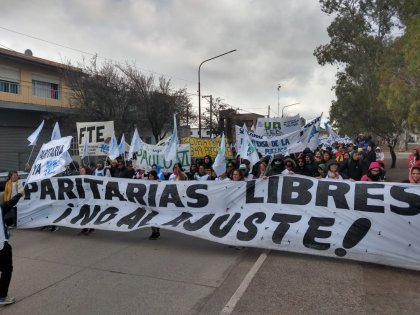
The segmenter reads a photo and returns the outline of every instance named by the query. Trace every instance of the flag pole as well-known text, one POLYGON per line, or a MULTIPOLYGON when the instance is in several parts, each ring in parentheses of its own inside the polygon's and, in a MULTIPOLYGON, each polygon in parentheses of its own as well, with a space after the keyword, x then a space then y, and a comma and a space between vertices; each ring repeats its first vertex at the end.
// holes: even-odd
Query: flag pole
POLYGON ((34 144, 32 147, 31 153, 30 151, 30 155, 26 164, 29 164, 30 160, 34 150, 35 146, 34 144))

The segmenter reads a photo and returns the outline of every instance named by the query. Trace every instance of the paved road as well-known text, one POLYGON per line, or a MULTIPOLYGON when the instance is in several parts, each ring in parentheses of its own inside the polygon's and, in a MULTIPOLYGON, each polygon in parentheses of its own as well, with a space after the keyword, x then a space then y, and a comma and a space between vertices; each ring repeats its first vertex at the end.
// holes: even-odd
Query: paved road
MULTIPOLYGON (((249 248, 237 249, 165 230, 158 241, 148 241, 149 229, 128 233, 97 231, 88 236, 77 235, 78 230, 62 228, 55 233, 37 230, 13 230, 11 242, 14 250, 14 273, 9 293, 19 299, 16 304, 0 308, 0 315, 40 314, 219 314, 228 303, 261 255, 262 250, 249 248)), ((420 314, 420 272, 344 260, 281 252, 271 251, 234 307, 233 314, 420 314)), ((390 176, 397 176, 398 172, 391 169, 390 176)), ((405 164, 401 164, 400 173, 405 172, 405 164)))

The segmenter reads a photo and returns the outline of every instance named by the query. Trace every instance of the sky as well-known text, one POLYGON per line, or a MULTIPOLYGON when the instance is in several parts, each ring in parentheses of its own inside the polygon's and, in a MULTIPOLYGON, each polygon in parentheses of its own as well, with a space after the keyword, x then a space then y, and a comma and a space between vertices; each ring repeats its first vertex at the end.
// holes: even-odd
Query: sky
MULTIPOLYGON (((335 81, 336 68, 332 66, 320 66, 313 55, 314 48, 330 41, 326 30, 332 19, 321 11, 319 2, 315 0, 157 0, 56 0, 1 0, 0 21, 0 47, 22 52, 30 48, 34 56, 58 62, 71 61, 73 65, 82 60, 89 60, 95 53, 103 60, 124 63, 135 63, 136 67, 147 75, 153 74, 157 79, 162 75, 171 80, 174 89, 187 87, 193 105, 198 112, 198 69, 201 62, 234 49, 238 50, 205 63, 201 66, 201 95, 210 95, 218 97, 241 113, 254 112, 266 116, 270 105, 270 116, 299 114, 306 119, 311 119, 323 113, 323 120, 327 119, 330 105, 335 96, 331 89, 335 81), (298 102, 293 106, 283 107, 298 102)), ((207 100, 201 99, 202 113, 208 104, 207 100)))

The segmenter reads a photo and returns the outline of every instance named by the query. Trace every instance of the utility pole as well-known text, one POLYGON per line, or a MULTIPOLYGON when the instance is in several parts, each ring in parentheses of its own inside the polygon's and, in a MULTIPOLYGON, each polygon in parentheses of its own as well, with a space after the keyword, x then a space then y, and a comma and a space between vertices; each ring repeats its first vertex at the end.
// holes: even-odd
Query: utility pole
POLYGON ((210 105, 210 121, 209 125, 210 133, 210 138, 212 138, 212 132, 213 128, 212 119, 212 95, 205 95, 207 96, 202 96, 202 98, 209 98, 210 100, 209 99, 210 105))
MULTIPOLYGON (((280 113, 280 99, 279 95, 280 97, 280 92, 281 86, 279 83, 277 88, 278 92, 278 102, 277 115, 281 114, 280 113)), ((282 116, 283 118, 283 115, 282 116)))
POLYGON ((270 105, 268 105, 268 113, 267 118, 270 118, 270 105))

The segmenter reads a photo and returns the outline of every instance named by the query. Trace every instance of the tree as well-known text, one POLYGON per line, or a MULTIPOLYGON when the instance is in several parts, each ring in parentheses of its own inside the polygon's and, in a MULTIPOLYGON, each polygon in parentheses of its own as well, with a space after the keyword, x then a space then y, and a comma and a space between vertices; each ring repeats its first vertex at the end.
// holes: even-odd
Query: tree
POLYGON ((65 74, 66 79, 69 86, 73 92, 71 103, 78 121, 106 121, 113 120, 115 129, 118 135, 128 131, 127 121, 130 115, 128 99, 128 91, 129 83, 125 77, 121 75, 116 66, 110 62, 106 62, 99 68, 96 57, 91 59, 90 64, 79 71, 74 71, 74 68, 69 65, 68 70, 65 74))
POLYGON ((331 64, 337 65, 338 69, 336 84, 333 88, 337 99, 333 101, 330 110, 330 119, 334 127, 338 128, 339 132, 355 136, 355 132, 366 131, 379 136, 387 141, 390 149, 393 163, 391 167, 395 167, 396 156, 394 149, 400 135, 404 130, 408 116, 408 112, 402 108, 388 107, 384 101, 379 97, 381 82, 378 74, 383 63, 383 59, 388 48, 389 42, 397 27, 401 25, 401 21, 398 17, 398 10, 404 1, 392 0, 320 0, 322 10, 326 13, 335 17, 327 30, 331 40, 328 44, 317 47, 314 53, 320 65, 331 64))
POLYGON ((219 97, 217 97, 210 102, 209 98, 209 107, 205 107, 203 118, 203 122, 204 128, 209 129, 209 133, 217 136, 221 135, 224 131, 222 124, 220 123, 221 119, 221 112, 231 107, 230 105, 226 103, 219 97), (211 116, 211 121, 210 118, 210 106, 212 111, 211 116))
POLYGON ((183 125, 192 123, 196 117, 195 113, 192 109, 191 100, 185 88, 173 91, 171 87, 171 81, 161 77, 159 79, 159 84, 155 86, 155 80, 152 75, 148 76, 141 73, 138 69, 131 65, 125 65, 124 67, 120 66, 120 70, 126 75, 130 83, 130 88, 133 98, 132 105, 134 109, 134 114, 137 120, 147 124, 150 128, 155 139, 156 143, 165 138, 173 129, 173 114, 177 114, 177 121, 183 125))
POLYGON ((65 75, 70 88, 74 91, 72 102, 78 121, 100 121, 113 120, 117 136, 126 133, 131 133, 135 127, 144 130, 151 130, 156 142, 162 140, 173 129, 173 113, 178 114, 178 119, 181 123, 185 122, 188 111, 190 122, 194 122, 195 114, 192 110, 190 98, 185 89, 173 90, 170 81, 161 76, 156 85, 154 76, 145 76, 132 65, 123 65, 106 62, 100 67, 95 56, 88 66, 81 67, 79 71, 73 71, 71 65, 65 75))

